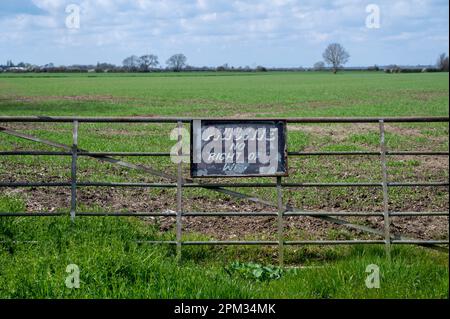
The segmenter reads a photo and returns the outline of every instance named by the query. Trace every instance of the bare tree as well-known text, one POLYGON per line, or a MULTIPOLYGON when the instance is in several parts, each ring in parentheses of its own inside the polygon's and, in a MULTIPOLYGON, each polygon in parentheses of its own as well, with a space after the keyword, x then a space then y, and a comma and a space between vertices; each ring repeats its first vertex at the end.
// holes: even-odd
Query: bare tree
POLYGON ((313 67, 314 70, 319 71, 324 69, 325 67, 325 63, 322 61, 318 61, 320 62, 316 62, 313 67))
POLYGON ((437 68, 442 71, 447 72, 449 71, 449 57, 445 54, 447 53, 442 53, 439 57, 437 61, 437 68))
POLYGON ((337 73, 338 69, 347 62, 350 56, 348 53, 341 44, 337 43, 331 43, 333 44, 329 44, 323 54, 323 57, 326 63, 332 66, 333 70, 333 73, 337 73))
POLYGON ((187 59, 185 55, 181 54, 176 54, 172 56, 166 61, 167 66, 174 71, 177 72, 181 71, 186 65, 186 63, 187 59))
POLYGON ((157 56, 152 54, 147 54, 149 55, 144 55, 139 58, 140 62, 140 68, 143 70, 148 71, 149 69, 157 67, 159 64, 158 58, 157 56))
POLYGON ((125 68, 132 69, 138 68, 140 65, 140 61, 139 57, 133 55, 123 60, 123 65, 125 68))

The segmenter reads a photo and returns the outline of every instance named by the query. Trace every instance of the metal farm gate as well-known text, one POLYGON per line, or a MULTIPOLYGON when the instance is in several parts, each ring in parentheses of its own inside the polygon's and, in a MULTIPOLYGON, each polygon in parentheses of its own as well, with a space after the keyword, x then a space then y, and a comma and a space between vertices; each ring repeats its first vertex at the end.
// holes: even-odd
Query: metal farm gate
MULTIPOLYGON (((375 183, 285 183, 282 176, 275 177, 272 183, 214 183, 200 181, 182 176, 182 163, 178 164, 177 175, 170 175, 148 166, 134 164, 114 158, 114 156, 170 156, 170 152, 91 152, 78 147, 78 126, 83 123, 172 123, 181 129, 185 123, 192 125, 194 118, 118 117, 111 118, 65 117, 18 117, 0 116, 0 123, 23 123, 27 122, 54 123, 73 123, 73 145, 66 145, 22 133, 0 125, 0 133, 57 148, 62 151, 0 151, 0 156, 31 156, 38 155, 67 156, 71 157, 71 180, 66 182, 29 182, 25 181, 9 182, 0 181, 0 188, 35 187, 71 187, 71 201, 70 214, 72 221, 78 216, 176 216, 176 240, 172 241, 144 242, 176 245, 178 258, 181 256, 181 246, 186 245, 267 245, 278 246, 279 262, 283 264, 284 245, 323 245, 380 244, 385 245, 388 256, 390 255, 390 246, 396 244, 414 244, 449 252, 447 247, 441 245, 449 245, 449 240, 420 240, 393 233, 390 229, 390 218, 394 216, 449 216, 449 212, 396 212, 389 209, 388 189, 392 187, 444 187, 448 190, 449 182, 396 182, 388 180, 387 169, 387 157, 395 155, 422 156, 448 156, 450 152, 388 151, 385 142, 385 123, 427 123, 436 122, 449 123, 449 117, 369 118, 302 118, 268 119, 272 120, 281 120, 291 123, 379 123, 379 151, 329 152, 288 152, 287 156, 357 156, 361 155, 378 157, 383 179, 375 183), (120 187, 177 188, 177 212, 81 212, 77 210, 77 187, 120 187), (268 241, 186 241, 182 239, 182 219, 186 216, 270 216, 277 217, 278 240, 268 241), (284 205, 282 198, 282 190, 288 188, 304 188, 307 187, 364 187, 381 188, 383 195, 383 212, 343 212, 307 211, 284 205), (355 230, 381 236, 384 240, 308 240, 286 241, 283 237, 283 219, 288 216, 311 216, 355 230), (230 196, 260 204, 266 207, 276 208, 278 212, 188 212, 183 209, 183 188, 201 188, 222 193, 230 196), (103 162, 107 162, 127 168, 138 170, 166 179, 168 183, 132 183, 82 182, 77 180, 77 157, 90 157, 103 162), (274 203, 263 199, 229 189, 230 188, 252 188, 267 187, 276 188, 278 202, 274 203), (344 216, 376 216, 384 218, 384 230, 382 231, 362 225, 354 224, 339 218, 344 216)), ((61 216, 67 214, 59 212, 19 212, 0 212, 0 218, 19 216, 61 216)), ((258 118, 253 120, 267 120, 258 118)), ((237 119, 226 119, 231 121, 237 119)))

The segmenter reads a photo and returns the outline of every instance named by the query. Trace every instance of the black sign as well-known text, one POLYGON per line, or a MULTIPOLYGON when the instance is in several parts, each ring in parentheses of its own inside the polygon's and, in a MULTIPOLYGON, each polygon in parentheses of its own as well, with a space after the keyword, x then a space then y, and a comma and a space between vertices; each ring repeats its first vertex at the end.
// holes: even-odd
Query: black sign
POLYGON ((193 120, 191 127, 191 177, 222 177, 227 176, 231 177, 254 176, 287 176, 286 139, 286 122, 281 120, 193 120))

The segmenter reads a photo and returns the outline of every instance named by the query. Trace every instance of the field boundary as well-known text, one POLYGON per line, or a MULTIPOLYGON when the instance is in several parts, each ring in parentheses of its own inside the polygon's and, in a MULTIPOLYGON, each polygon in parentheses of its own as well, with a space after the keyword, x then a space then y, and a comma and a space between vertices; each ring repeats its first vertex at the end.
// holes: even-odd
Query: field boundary
MULTIPOLYGON (((13 187, 71 187, 70 216, 73 222, 77 216, 176 216, 176 241, 146 241, 141 243, 177 245, 177 257, 181 259, 181 246, 186 245, 267 245, 278 246, 279 263, 282 265, 284 261, 283 253, 285 245, 325 245, 384 244, 389 257, 392 244, 413 244, 449 252, 447 248, 439 245, 449 245, 449 240, 420 240, 393 233, 390 228, 390 218, 394 216, 449 216, 449 212, 390 212, 388 191, 390 187, 448 187, 450 182, 389 182, 387 172, 387 158, 391 155, 434 156, 449 156, 449 152, 388 151, 385 141, 385 123, 414 123, 449 122, 449 117, 443 117, 329 118, 258 118, 245 120, 283 120, 289 123, 378 123, 380 140, 379 151, 325 152, 288 152, 288 156, 354 156, 363 155, 379 157, 382 180, 377 183, 283 183, 281 176, 275 177, 273 183, 215 183, 197 182, 182 175, 182 163, 177 164, 177 175, 171 175, 148 166, 134 164, 112 157, 116 156, 170 156, 169 152, 92 152, 78 148, 78 128, 81 123, 174 123, 179 129, 197 119, 204 120, 213 120, 213 118, 135 117, 54 117, 42 116, 22 117, 0 116, 0 123, 46 122, 51 123, 73 123, 72 145, 67 145, 33 136, 0 126, 1 133, 58 148, 64 150, 59 152, 43 151, 1 151, 0 156, 32 156, 37 155, 60 156, 68 156, 72 158, 71 167, 71 179, 67 182, 45 182, 33 183, 25 181, 15 182, 0 182, 0 188, 13 187), (115 187, 177 188, 177 212, 119 212, 115 213, 99 212, 78 212, 77 207, 77 188, 82 187, 100 187, 98 186, 115 187), (277 217, 277 240, 269 241, 182 241, 182 216, 272 216, 277 217), (283 188, 303 188, 304 187, 360 187, 381 188, 383 193, 383 212, 346 212, 304 211, 284 204, 282 198, 283 188), (283 235, 284 225, 283 220, 285 216, 309 216, 319 218, 352 229, 381 236, 381 240, 317 240, 285 241, 283 235), (226 194, 230 196, 251 201, 267 207, 277 208, 277 212, 184 212, 183 207, 183 188, 202 188, 226 194), (89 157, 131 169, 139 170, 168 180, 170 183, 123 183, 77 182, 77 159, 82 156, 89 157), (356 224, 337 218, 339 216, 378 216, 384 218, 384 227, 383 231, 356 224), (277 190, 277 202, 275 203, 247 194, 228 189, 239 187, 240 188, 271 187, 277 190)), ((35 212, 0 212, 0 217, 35 216, 61 216, 67 213, 35 212)), ((239 120, 231 118, 215 118, 219 120, 239 120)))

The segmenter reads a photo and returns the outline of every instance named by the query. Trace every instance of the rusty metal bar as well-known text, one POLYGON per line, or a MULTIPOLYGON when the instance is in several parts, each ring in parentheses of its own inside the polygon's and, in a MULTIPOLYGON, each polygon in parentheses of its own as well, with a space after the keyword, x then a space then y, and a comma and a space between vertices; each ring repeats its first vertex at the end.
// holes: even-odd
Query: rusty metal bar
POLYGON ((78 141, 78 121, 75 120, 73 123, 73 140, 72 151, 71 174, 71 207, 70 211, 71 221, 74 222, 75 220, 77 205, 77 163, 78 141))
POLYGON ((383 202, 384 224, 384 233, 386 252, 388 259, 390 259, 391 253, 391 246, 390 223, 389 208, 388 185, 387 169, 386 154, 385 131, 384 123, 381 119, 379 123, 380 135, 380 148, 381 154, 380 161, 381 159, 382 180, 383 202))
MULTIPOLYGON (((242 120, 242 118, 232 117, 213 118, 195 117, 75 117, 53 116, 0 116, 0 122, 72 122, 74 121, 90 123, 176 123, 180 122, 185 123, 189 123, 194 120, 242 120)), ((378 123, 381 119, 386 123, 390 122, 401 123, 415 122, 419 123, 430 122, 449 122, 449 117, 355 117, 351 118, 335 117, 317 117, 313 118, 248 118, 245 120, 284 120, 290 123, 378 123)))

